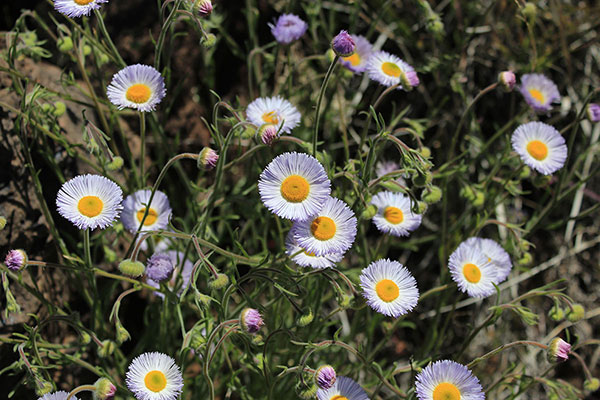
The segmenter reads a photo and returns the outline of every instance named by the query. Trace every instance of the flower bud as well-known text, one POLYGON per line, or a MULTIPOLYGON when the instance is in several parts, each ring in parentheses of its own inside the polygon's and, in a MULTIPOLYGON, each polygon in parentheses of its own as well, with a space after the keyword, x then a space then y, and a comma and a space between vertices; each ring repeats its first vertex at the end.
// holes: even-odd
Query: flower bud
POLYGON ((200 327, 201 326, 196 326, 191 330, 190 347, 193 349, 197 349, 204 345, 206 342, 206 336, 205 338, 206 331, 205 329, 200 327))
POLYGON ((258 334, 252 336, 252 343, 257 346, 261 346, 264 345, 264 339, 262 335, 258 334))
MULTIPOLYGON (((53 384, 49 382, 42 379, 38 377, 36 377, 36 389, 35 391, 37 396, 43 396, 49 393, 53 390, 53 384)), ((72 399, 75 400, 74 396, 72 399)))
POLYGON ((213 7, 211 0, 195 0, 194 3, 194 9, 197 11, 200 16, 205 17, 209 16, 212 13, 213 7))
POLYGON ((7 220, 5 216, 1 215, 0 216, 0 230, 3 230, 5 227, 7 223, 7 220))
POLYGON ((302 399, 307 400, 315 398, 318 389, 316 385, 312 383, 307 386, 303 385, 300 381, 295 385, 296 394, 302 399))
POLYGON ((199 169, 204 169, 208 170, 212 169, 216 166, 219 156, 216 151, 208 147, 204 147, 202 151, 199 153, 199 157, 197 163, 199 169))
POLYGON ((424 202, 428 204, 432 204, 436 203, 440 201, 442 197, 442 191, 438 186, 432 185, 428 187, 422 192, 421 197, 424 202))
POLYGON ((332 366, 328 365, 324 365, 319 367, 316 371, 314 375, 315 382, 317 386, 321 389, 325 390, 329 389, 333 386, 336 381, 336 372, 332 366))
POLYGON ((568 357, 571 347, 571 345, 560 338, 554 338, 550 343, 547 350, 547 358, 549 362, 553 363, 567 361, 568 357))
POLYGON ((80 333, 80 340, 82 344, 89 344, 91 341, 91 336, 85 331, 81 330, 80 333))
POLYGON ((71 38, 71 37, 66 36, 68 37, 62 37, 57 40, 57 47, 59 51, 64 53, 68 52, 73 49, 73 42, 71 38))
POLYGON ((112 161, 107 164, 106 168, 111 171, 113 171, 120 170, 122 167, 124 163, 123 157, 117 156, 115 157, 114 157, 112 161))
POLYGON ((207 307, 209 306, 212 300, 213 299, 209 296, 199 292, 200 291, 196 291, 195 295, 196 299, 202 306, 207 307))
POLYGON ((405 91, 409 91, 413 89, 414 87, 418 86, 420 82, 418 77, 416 71, 412 70, 408 71, 405 72, 403 70, 400 75, 400 80, 402 87, 405 91))
POLYGON ((524 166, 521 171, 520 170, 519 177, 520 179, 524 179, 528 178, 531 174, 531 170, 530 167, 526 166, 524 166))
POLYGON ((558 321, 556 322, 563 320, 565 316, 564 310, 557 304, 555 304, 550 310, 548 314, 548 316, 554 321, 558 321))
POLYGON ((595 103, 590 103, 587 108, 587 110, 588 118, 593 122, 599 122, 600 120, 600 105, 595 103))
POLYGON ((377 213, 378 209, 374 204, 369 204, 361 214, 361 218, 364 219, 370 219, 374 217, 377 213))
POLYGON ((355 53, 355 43, 351 36, 345 30, 341 30, 333 39, 331 43, 331 47, 336 54, 341 57, 348 57, 355 53))
POLYGON ((215 35, 211 33, 208 33, 202 42, 202 44, 205 48, 209 49, 215 46, 217 39, 215 35))
POLYGON ((423 146, 419 149, 420 154, 425 158, 430 158, 431 156, 431 150, 429 147, 423 146))
POLYGON ((116 325, 116 339, 117 343, 121 344, 127 341, 131 338, 129 333, 124 327, 119 320, 116 325))
POLYGON ((592 379, 587 379, 584 383, 584 389, 588 391, 593 392, 599 389, 600 387, 600 380, 597 378, 590 378, 592 379))
POLYGON ((95 390, 93 396, 95 400, 109 400, 113 399, 116 392, 116 387, 109 379, 105 378, 99 378, 94 384, 95 390))
POLYGON ((470 202, 476 207, 482 207, 485 202, 485 195, 483 191, 479 190, 475 190, 474 192, 475 194, 475 198, 470 202))
POLYGON ((416 204, 416 210, 415 208, 416 213, 420 215, 424 214, 427 210, 428 206, 427 203, 426 203, 422 201, 418 201, 416 204))
POLYGON ((338 298, 338 303, 339 307, 343 309, 346 309, 351 306, 350 305, 353 299, 353 296, 350 296, 346 294, 343 294, 339 300, 338 298))
POLYGON ((66 111, 66 105, 65 103, 61 101, 58 101, 54 103, 54 109, 53 114, 57 117, 59 117, 63 115, 66 111))
POLYGON ((22 269, 26 267, 28 260, 27 254, 24 250, 20 249, 13 249, 8 252, 5 259, 5 263, 8 269, 14 272, 20 271, 22 269))
POLYGON ((12 293, 8 288, 9 287, 5 287, 6 309, 7 313, 14 314, 18 314, 22 311, 19 305, 14 297, 12 293))
POLYGON ((533 260, 532 254, 529 252, 524 252, 522 256, 517 262, 518 265, 522 266, 526 266, 530 264, 533 260))
POLYGON ((305 315, 300 316, 297 322, 297 325, 301 327, 304 327, 311 323, 314 319, 314 314, 313 316, 312 310, 309 309, 308 313, 304 314, 305 315))
POLYGON ((567 320, 573 323, 575 323, 579 321, 585 317, 585 311, 584 307, 580 304, 573 304, 571 310, 570 308, 567 312, 567 320))
POLYGON ((503 87, 505 91, 509 92, 513 90, 516 85, 516 77, 513 71, 504 71, 500 72, 498 76, 498 80, 499 84, 503 87))
POLYGON ((431 182, 433 178, 431 173, 425 172, 427 173, 418 173, 412 176, 412 181, 415 186, 419 187, 423 187, 431 183, 431 182))
POLYGON ((253 334, 259 331, 264 324, 264 322, 258 310, 250 308, 247 308, 242 311, 240 319, 241 319, 241 324, 245 331, 249 333, 253 334))
POLYGON ((521 13, 527 18, 531 19, 531 20, 535 19, 537 12, 536 6, 534 3, 530 2, 526 2, 524 6, 521 10, 521 13))
POLYGON ((229 284, 229 279, 227 275, 225 274, 219 273, 216 278, 209 282, 208 287, 214 290, 218 290, 221 289, 225 287, 229 284))
POLYGON ((259 133, 261 137, 261 141, 266 145, 271 146, 274 141, 278 138, 278 130, 276 125, 272 124, 263 124, 259 129, 258 133, 259 133))
POLYGON ((116 347, 116 343, 110 340, 105 340, 101 342, 102 346, 98 349, 98 355, 103 358, 107 357, 113 354, 114 351, 116 347))
POLYGON ((459 191, 460 196, 469 201, 471 201, 475 199, 475 193, 472 187, 470 186, 465 186, 461 188, 460 193, 459 191))
POLYGON ((121 261, 118 267, 120 272, 125 275, 132 277, 138 277, 143 275, 145 271, 145 265, 138 261, 134 261, 130 259, 125 260, 121 261))
POLYGON ((87 45, 84 45, 83 48, 83 55, 86 56, 90 55, 92 51, 92 50, 91 46, 87 45))
POLYGON ((99 66, 101 66, 109 62, 110 60, 110 56, 109 58, 108 54, 102 52, 98 54, 97 61, 99 66))

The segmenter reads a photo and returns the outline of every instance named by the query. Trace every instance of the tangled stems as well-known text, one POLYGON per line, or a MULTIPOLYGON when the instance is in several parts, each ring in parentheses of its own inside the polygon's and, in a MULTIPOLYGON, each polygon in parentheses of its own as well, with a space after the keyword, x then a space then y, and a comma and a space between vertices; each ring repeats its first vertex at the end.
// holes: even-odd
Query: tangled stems
POLYGON ((321 104, 328 82, 335 67, 339 58, 339 55, 336 55, 330 65, 328 70, 326 74, 319 93, 317 104, 315 112, 315 126, 313 136, 313 144, 312 148, 313 156, 316 157, 317 147, 317 142, 319 123, 319 116, 321 104))
MULTIPOLYGON (((210 352, 210 344, 213 340, 219 330, 223 327, 234 324, 238 324, 240 322, 237 318, 232 320, 228 320, 221 323, 212 331, 206 343, 206 349, 204 357, 205 362, 203 366, 203 374, 208 384, 209 388, 209 396, 210 400, 215 400, 215 392, 214 385, 210 376, 209 371, 210 364, 217 349, 216 347, 213 353, 210 352)), ((225 334, 222 339, 224 339, 229 333, 235 329, 235 326, 225 334)), ((223 342, 221 340, 219 343, 223 342)))
POLYGON ((536 346, 542 349, 547 350, 548 346, 538 342, 532 341, 520 340, 522 341, 517 341, 502 345, 491 351, 482 356, 476 358, 470 362, 467 366, 471 370, 476 364, 489 358, 496 354, 501 352, 506 349, 517 346, 522 345, 527 345, 536 346))

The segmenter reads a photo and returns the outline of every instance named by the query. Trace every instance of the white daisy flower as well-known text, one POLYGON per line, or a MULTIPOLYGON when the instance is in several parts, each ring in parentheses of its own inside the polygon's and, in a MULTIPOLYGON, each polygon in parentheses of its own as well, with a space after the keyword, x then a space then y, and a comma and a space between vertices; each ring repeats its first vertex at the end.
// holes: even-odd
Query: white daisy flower
MULTIPOLYGON (((56 391, 58 392, 50 393, 46 394, 41 397, 38 398, 38 400, 66 400, 68 396, 69 393, 65 391, 56 391)), ((78 400, 76 396, 72 396, 70 400, 78 400)))
POLYGON ((373 262, 366 268, 362 270, 360 277, 361 285, 367 304, 376 311, 385 315, 396 318, 409 312, 416 306, 419 297, 419 293, 416 280, 408 270, 401 263, 387 259, 382 259, 373 262))
POLYGON ((134 394, 137 400, 174 400, 178 398, 181 393, 184 383, 182 375, 179 368, 175 363, 174 359, 167 355, 157 352, 142 353, 132 361, 126 374, 126 385, 134 394))
POLYGON ((380 231, 398 237, 405 236, 409 236, 411 232, 418 228, 421 224, 422 216, 418 214, 414 214, 411 210, 410 199, 402 194, 385 191, 376 194, 372 199, 371 204, 375 205, 378 209, 377 213, 373 218, 373 222, 380 231))
POLYGON ((301 119, 301 115, 295 106, 294 106, 287 100, 277 95, 276 97, 258 98, 249 104, 246 110, 247 118, 250 122, 258 127, 264 124, 272 124, 277 126, 281 133, 290 133, 292 129, 299 125, 301 119))
POLYGON ((465 292, 471 297, 483 298, 489 296, 495 292, 494 282, 497 282, 497 270, 492 263, 488 261, 488 257, 480 250, 474 247, 468 246, 460 246, 449 256, 449 267, 452 278, 458 285, 459 289, 464 293, 465 292))
POLYGON ((398 89, 410 90, 419 85, 419 79, 413 67, 396 56, 383 51, 377 51, 372 54, 369 59, 367 65, 367 70, 370 79, 374 80, 386 86, 399 85, 398 89))
MULTIPOLYGON (((123 211, 121 217, 124 227, 131 232, 136 232, 141 222, 146 210, 151 194, 151 190, 140 190, 128 196, 127 196, 123 203, 123 211)), ((142 231, 153 231, 165 229, 168 225, 172 213, 167 196, 162 191, 156 191, 144 222, 142 231)))
POLYGON ((296 264, 305 267, 311 267, 317 269, 321 269, 335 267, 335 264, 339 262, 343 259, 343 254, 336 253, 332 253, 321 256, 317 256, 313 253, 309 253, 301 247, 297 245, 294 239, 293 231, 290 231, 286 239, 286 254, 288 254, 296 264))
POLYGON ((119 214, 122 208, 122 190, 118 185, 104 176, 86 174, 88 175, 79 175, 63 184, 57 195, 56 203, 59 214, 70 221, 80 229, 94 229, 98 227, 102 229, 112 225, 115 220, 119 218, 119 214))
POLYGON ((541 74, 525 74, 521 76, 521 82, 520 91, 526 101, 536 112, 540 113, 549 112, 552 108, 552 103, 556 102, 560 102, 560 94, 556 85, 552 80, 541 74))
POLYGON ((103 3, 107 3, 109 0, 54 0, 54 8, 59 12, 71 18, 75 17, 88 16, 95 9, 99 9, 103 3))
POLYGON ((317 391, 317 396, 318 400, 370 400, 367 394, 360 385, 350 378, 343 376, 338 376, 332 387, 328 389, 323 389, 319 388, 317 391))
POLYGON ((136 109, 142 112, 154 111, 155 107, 159 104, 166 94, 166 90, 163 77, 155 68, 146 65, 136 64, 124 68, 114 75, 111 82, 107 88, 107 95, 110 101, 121 110, 125 108, 131 108, 136 109))
POLYGON ((486 256, 491 263, 496 267, 496 280, 494 283, 498 284, 506 280, 512 268, 512 263, 509 255, 495 240, 472 237, 463 242, 466 245, 474 247, 486 256))
POLYGON ((537 171, 545 175, 549 175, 562 168, 567 158, 568 150, 564 139, 554 127, 541 122, 529 122, 518 127, 514 132, 511 139, 513 149, 517 152, 525 164, 537 171))
POLYGON ((419 400, 485 400, 485 394, 479 381, 466 366, 449 360, 443 360, 432 363, 421 371, 416 377, 416 393, 419 400))
POLYGON ((292 228, 294 238, 299 246, 305 249, 306 252, 321 256, 333 253, 343 254, 353 245, 357 230, 356 226, 357 220, 353 212, 344 201, 334 198, 329 198, 324 202, 320 211, 315 215, 304 221, 299 221, 295 222, 292 228))
POLYGON ((304 220, 317 213, 330 194, 330 181, 322 165, 312 156, 302 153, 291 152, 281 154, 272 161, 261 174, 258 185, 261 199, 267 208, 280 217, 295 220, 304 220))

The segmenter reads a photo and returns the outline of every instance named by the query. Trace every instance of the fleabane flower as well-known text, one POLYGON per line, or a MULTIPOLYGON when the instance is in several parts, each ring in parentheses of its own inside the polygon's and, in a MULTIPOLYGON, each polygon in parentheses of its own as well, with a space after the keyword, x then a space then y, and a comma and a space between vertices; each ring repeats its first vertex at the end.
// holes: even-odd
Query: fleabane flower
POLYGON ((11 249, 7 254, 5 259, 5 263, 8 269, 14 272, 18 271, 26 267, 28 261, 28 257, 26 253, 23 249, 11 249))
POLYGON ((531 122, 518 126, 511 138, 512 147, 518 154, 525 164, 537 171, 545 175, 550 175, 563 167, 567 157, 568 150, 564 139, 554 127, 541 122, 531 122))
POLYGON ((121 217, 124 227, 131 232, 137 231, 148 207, 148 212, 144 221, 141 231, 153 231, 166 229, 170 220, 172 212, 168 198, 163 192, 157 190, 152 199, 152 203, 148 204, 151 194, 151 190, 140 190, 128 196, 127 196, 123 203, 123 211, 121 217))
POLYGON ((332 40, 331 47, 334 52, 341 57, 350 57, 354 53, 356 45, 351 35, 345 30, 341 30, 332 40))
POLYGON ((334 385, 337 378, 337 375, 335 370, 332 366, 328 365, 322 365, 315 371, 314 378, 316 383, 318 387, 325 390, 330 389, 334 385))
POLYGON ((281 154, 268 164, 260 176, 258 184, 261 199, 267 208, 280 217, 295 220, 305 220, 317 213, 330 194, 330 181, 322 165, 312 156, 302 153, 291 152, 281 154))
POLYGON ((249 104, 246 110, 247 119, 253 124, 260 128, 264 124, 271 124, 276 126, 280 133, 290 133, 292 129, 299 125, 301 119, 301 115, 295 106, 285 99, 279 96, 273 97, 265 97, 257 98, 249 104))
POLYGON ((342 65, 350 70, 355 73, 361 73, 365 71, 367 67, 367 63, 372 53, 372 45, 365 37, 351 34, 350 36, 353 40, 355 44, 354 52, 352 55, 345 57, 340 57, 339 61, 342 65))
POLYGON ((108 2, 108 0, 54 0, 54 6, 55 10, 67 16, 67 17, 74 18, 84 16, 88 16, 92 11, 101 7, 101 5, 108 2))
POLYGON ((373 222, 380 231, 397 237, 408 236, 416 229, 420 226, 422 218, 420 214, 414 214, 411 209, 410 199, 402 194, 387 191, 378 193, 372 198, 371 204, 375 205, 378 209, 377 213, 373 218, 373 222))
POLYGON ((460 246, 449 256, 449 267, 452 279, 457 283, 458 287, 463 293, 465 292, 471 297, 481 298, 489 296, 495 292, 494 284, 497 280, 497 270, 485 254, 480 250, 471 246, 460 246))
POLYGON ((308 27, 308 24, 296 15, 292 14, 282 14, 277 20, 275 24, 268 24, 274 37, 279 43, 288 44, 297 40, 304 35, 308 27))
POLYGON ((537 112, 549 112, 552 108, 552 103, 560 100, 560 94, 557 87, 553 81, 541 74, 524 74, 521 78, 521 82, 520 91, 528 104, 537 112))
POLYGON ((396 318, 409 312, 415 307, 418 301, 419 295, 415 279, 405 266, 396 261, 392 261, 388 259, 382 259, 373 262, 361 272, 360 279, 360 284, 363 290, 363 294, 368 305, 376 311, 385 315, 396 318))
POLYGON ((167 355, 157 352, 148 352, 140 355, 133 360, 129 366, 126 376, 126 385, 134 394, 137 400, 174 400, 178 398, 181 393, 184 384, 182 374, 179 368, 175 363, 174 359, 167 355))
POLYGON ((314 215, 303 221, 296 221, 292 227, 294 238, 300 247, 304 249, 307 253, 311 253, 317 256, 323 256, 332 253, 343 254, 352 246, 357 232, 357 220, 353 212, 346 203, 339 199, 330 197, 322 204, 322 208, 314 215))
MULTIPOLYGON (((176 295, 180 296, 184 290, 189 286, 192 272, 193 272, 193 263, 183 257, 185 253, 173 250, 169 250, 164 253, 170 258, 171 263, 174 267, 171 277, 166 283, 167 287, 172 291, 177 290, 176 295)), ((160 287, 160 283, 154 280, 149 276, 147 276, 147 284, 158 289, 160 287)), ((153 293, 162 298, 164 298, 164 294, 158 291, 153 293)))
POLYGON ((419 85, 419 79, 416 72, 413 67, 396 56, 384 51, 379 51, 372 54, 368 61, 367 69, 370 79, 374 80, 386 86, 399 85, 397 89, 403 89, 408 91, 419 85))
POLYGON ((80 229, 92 229, 99 228, 103 229, 112 225, 115 220, 119 218, 119 215, 122 208, 122 191, 120 187, 112 181, 103 176, 86 174, 77 176, 63 184, 57 195, 56 203, 59 214, 70 221, 80 229))
POLYGON ((242 312, 240 318, 240 322, 245 331, 249 333, 253 334, 257 333, 264 324, 264 322, 260 313, 258 310, 251 308, 245 308, 242 312))
POLYGON ((416 393, 419 400, 485 400, 485 394, 479 381, 466 366, 449 360, 443 360, 432 363, 421 371, 416 377, 416 393))
POLYGON ((156 69, 150 66, 139 64, 135 64, 124 68, 114 75, 111 82, 107 88, 107 95, 110 101, 121 110, 125 108, 132 108, 142 112, 154 111, 156 107, 162 100, 166 94, 166 90, 163 77, 156 69))
POLYGON ((494 282, 496 284, 503 282, 508 276, 512 268, 512 263, 509 254, 498 243, 491 239, 487 239, 475 237, 472 237, 463 242, 464 245, 471 246, 480 251, 483 255, 487 257, 489 262, 491 262, 496 269, 496 278, 494 282))
POLYGON ((600 120, 600 105, 596 103, 589 103, 587 109, 588 118, 589 118, 591 122, 599 122, 600 120))
POLYGON ((317 396, 318 400, 369 400, 367 393, 363 390, 361 386, 349 377, 342 376, 338 376, 332 386, 328 389, 319 388, 317 391, 317 396))
POLYGON ((293 231, 290 231, 286 239, 286 254, 288 254, 296 264, 305 267, 311 267, 317 269, 331 268, 336 266, 334 265, 339 262, 343 259, 343 254, 335 253, 331 253, 321 256, 317 256, 313 253, 310 253, 301 247, 297 245, 293 235, 293 231))
MULTIPOLYGON (((69 393, 65 391, 56 391, 58 392, 50 393, 46 394, 41 397, 38 398, 38 400, 66 400, 68 396, 69 393)), ((79 399, 75 396, 71 396, 71 400, 75 400, 79 399)))
POLYGON ((571 349, 571 345, 562 339, 557 337, 552 340, 549 345, 547 351, 547 357, 548 361, 552 363, 561 362, 568 360, 570 351, 571 349))

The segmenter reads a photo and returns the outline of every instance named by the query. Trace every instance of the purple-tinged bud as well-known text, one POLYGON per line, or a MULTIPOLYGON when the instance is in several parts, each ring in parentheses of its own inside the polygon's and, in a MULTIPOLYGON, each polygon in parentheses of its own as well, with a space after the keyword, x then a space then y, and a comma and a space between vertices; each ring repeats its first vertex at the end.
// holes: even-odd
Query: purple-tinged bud
POLYGON ((241 323, 244 329, 249 333, 253 334, 259 331, 264 324, 264 322, 258 310, 250 308, 247 308, 242 311, 241 316, 241 323))
POLYGON ((14 249, 9 251, 5 259, 5 263, 9 270, 14 272, 18 271, 22 269, 27 265, 28 259, 27 255, 25 251, 21 249, 14 249))
POLYGON ((571 347, 571 345, 560 338, 554 338, 550 343, 547 350, 547 358, 549 362, 553 363, 567 361, 571 347))
POLYGON ((345 30, 341 30, 333 39, 331 43, 331 47, 336 54, 341 57, 348 57, 355 53, 355 43, 351 36, 345 30))
POLYGON ((167 254, 163 253, 154 253, 150 258, 147 263, 146 270, 146 276, 150 279, 156 282, 160 282, 168 280, 171 276, 174 270, 173 264, 170 258, 167 254))
POLYGON ((194 4, 195 9, 197 10, 200 15, 204 17, 209 16, 212 12, 213 8, 211 0, 196 0, 194 4))
POLYGON ((116 392, 116 387, 109 379, 105 378, 99 378, 94 384, 95 389, 94 394, 94 400, 112 400, 116 392))
POLYGON ((599 122, 600 120, 600 105, 595 103, 590 103, 587 108, 588 118, 593 122, 599 122))
POLYGON ((266 145, 271 146, 274 141, 278 138, 278 130, 276 125, 272 124, 264 124, 259 128, 259 132, 261 137, 262 142, 266 145))
POLYGON ((198 163, 198 168, 202 169, 206 169, 208 170, 212 169, 216 166, 219 156, 216 151, 206 146, 199 154, 198 163))
POLYGON ((410 69, 405 72, 401 73, 400 78, 400 82, 401 80, 402 87, 405 91, 409 91, 420 84, 420 81, 418 77, 416 72, 412 69, 410 69))
POLYGON ((513 71, 504 71, 499 73, 498 77, 498 81, 507 92, 509 92, 513 90, 516 85, 516 77, 513 71))
POLYGON ((320 389, 327 390, 331 388, 335 384, 337 376, 335 371, 333 367, 329 365, 324 365, 319 367, 315 373, 314 377, 317 385, 320 389))

